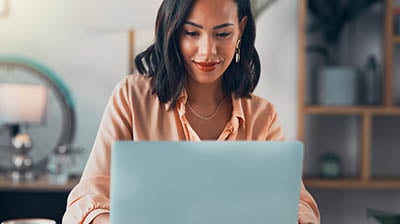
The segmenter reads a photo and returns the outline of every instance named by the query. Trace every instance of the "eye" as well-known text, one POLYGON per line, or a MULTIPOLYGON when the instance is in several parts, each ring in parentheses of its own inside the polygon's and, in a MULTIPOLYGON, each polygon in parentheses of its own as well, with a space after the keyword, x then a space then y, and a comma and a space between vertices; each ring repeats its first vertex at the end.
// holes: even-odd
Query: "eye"
POLYGON ((229 36, 230 36, 231 32, 222 32, 215 34, 219 37, 221 37, 225 38, 229 36))
POLYGON ((200 34, 198 32, 194 31, 186 31, 185 29, 184 33, 185 35, 192 36, 197 36, 200 34))

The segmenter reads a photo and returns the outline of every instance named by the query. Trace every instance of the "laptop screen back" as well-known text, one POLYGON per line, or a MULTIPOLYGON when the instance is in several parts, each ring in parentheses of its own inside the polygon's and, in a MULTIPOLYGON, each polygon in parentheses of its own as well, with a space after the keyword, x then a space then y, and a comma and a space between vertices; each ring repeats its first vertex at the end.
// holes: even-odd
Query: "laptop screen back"
POLYGON ((111 224, 125 223, 146 224, 236 224, 297 223, 297 217, 300 189, 302 168, 303 146, 298 142, 235 141, 227 142, 206 141, 200 142, 144 142, 123 141, 114 143, 112 151, 111 174, 111 224))

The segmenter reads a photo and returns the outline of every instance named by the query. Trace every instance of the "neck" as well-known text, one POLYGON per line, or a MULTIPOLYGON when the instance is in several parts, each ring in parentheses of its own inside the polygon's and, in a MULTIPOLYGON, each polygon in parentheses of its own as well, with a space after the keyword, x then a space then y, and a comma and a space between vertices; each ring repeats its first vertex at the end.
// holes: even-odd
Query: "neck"
POLYGON ((217 105, 225 96, 225 94, 223 91, 221 82, 216 82, 208 84, 190 83, 189 81, 186 85, 186 89, 188 96, 188 101, 192 104, 203 106, 217 105))

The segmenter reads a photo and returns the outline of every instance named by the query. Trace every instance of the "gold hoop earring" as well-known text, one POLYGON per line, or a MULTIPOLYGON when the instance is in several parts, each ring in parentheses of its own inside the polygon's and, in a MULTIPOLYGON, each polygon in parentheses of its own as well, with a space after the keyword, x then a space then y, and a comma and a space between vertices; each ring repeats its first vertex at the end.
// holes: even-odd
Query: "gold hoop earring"
POLYGON ((238 63, 240 62, 240 45, 241 39, 239 39, 237 43, 237 45, 235 49, 235 62, 238 63))

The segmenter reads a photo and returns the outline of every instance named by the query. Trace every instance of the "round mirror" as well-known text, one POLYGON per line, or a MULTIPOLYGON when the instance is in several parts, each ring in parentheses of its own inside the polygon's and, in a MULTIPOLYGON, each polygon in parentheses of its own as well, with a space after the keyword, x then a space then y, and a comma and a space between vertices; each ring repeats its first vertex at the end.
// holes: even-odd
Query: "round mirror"
MULTIPOLYGON (((32 142, 31 154, 35 167, 44 167, 46 161, 47 155, 61 145, 66 145, 71 144, 74 138, 76 122, 75 105, 69 90, 59 77, 53 72, 40 63, 25 58, 15 57, 0 56, 0 83, 35 84, 44 86, 48 88, 47 101, 47 105, 44 120, 41 124, 28 126, 27 131, 31 138, 32 142)), ((12 167, 11 158, 14 152, 11 143, 11 135, 12 129, 10 125, 0 125, 0 169, 4 170, 8 170, 12 167)))

